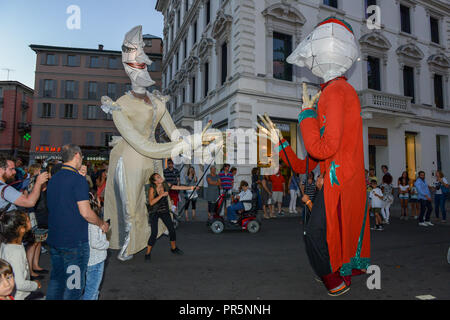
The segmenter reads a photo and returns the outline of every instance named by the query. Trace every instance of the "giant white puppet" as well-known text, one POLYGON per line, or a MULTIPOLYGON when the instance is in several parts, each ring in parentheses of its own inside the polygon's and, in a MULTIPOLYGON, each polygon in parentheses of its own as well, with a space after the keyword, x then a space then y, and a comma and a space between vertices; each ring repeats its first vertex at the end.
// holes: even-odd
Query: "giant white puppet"
MULTIPOLYGON (((165 106, 168 97, 163 96, 156 91, 150 93, 146 89, 154 84, 147 70, 147 66, 153 63, 144 52, 144 44, 142 36, 142 26, 137 26, 127 33, 122 48, 122 60, 125 70, 131 81, 132 91, 127 92, 114 103, 109 97, 102 97, 102 110, 112 113, 113 120, 122 137, 113 141, 113 148, 111 152, 105 197, 104 220, 111 219, 112 232, 110 242, 110 248, 120 250, 118 257, 121 260, 130 260, 133 255, 146 247, 150 232, 146 205, 145 184, 149 183, 150 176, 155 172, 163 176, 162 159, 173 157, 179 151, 186 147, 186 142, 182 139, 177 139, 168 143, 157 143, 155 137, 155 129, 159 123, 170 138, 177 129, 165 106)), ((160 220, 159 231, 159 236, 167 229, 160 220)))

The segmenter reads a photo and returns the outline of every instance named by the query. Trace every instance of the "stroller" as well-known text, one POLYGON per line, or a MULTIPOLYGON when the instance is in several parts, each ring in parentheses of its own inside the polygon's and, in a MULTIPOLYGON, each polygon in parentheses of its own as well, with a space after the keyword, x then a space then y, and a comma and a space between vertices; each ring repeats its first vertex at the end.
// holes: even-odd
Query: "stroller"
POLYGON ((243 211, 238 213, 239 217, 237 223, 233 223, 229 221, 224 217, 220 215, 225 204, 226 196, 226 191, 221 193, 215 203, 214 215, 209 221, 208 219, 207 225, 214 234, 219 234, 226 230, 240 230, 247 231, 251 233, 256 233, 260 230, 261 224, 261 217, 258 217, 257 209, 258 203, 257 194, 253 194, 252 200, 242 201, 244 203, 251 203, 252 207, 247 211, 243 211))

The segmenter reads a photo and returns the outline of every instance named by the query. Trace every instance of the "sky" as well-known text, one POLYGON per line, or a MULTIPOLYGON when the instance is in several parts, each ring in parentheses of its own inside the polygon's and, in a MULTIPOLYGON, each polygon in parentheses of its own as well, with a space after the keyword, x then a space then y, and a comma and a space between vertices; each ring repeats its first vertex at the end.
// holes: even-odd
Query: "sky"
POLYGON ((13 69, 9 75, 9 80, 18 81, 34 89, 34 80, 36 64, 36 53, 29 48, 30 44, 97 49, 99 44, 104 44, 104 50, 115 50, 120 51, 125 34, 135 26, 143 25, 143 33, 163 37, 163 15, 155 10, 156 0, 134 0, 130 1, 108 0, 0 0, 0 39, 2 44, 0 48, 0 80, 7 80, 7 72, 4 68, 13 69), (73 12, 67 13, 67 9, 73 5, 78 6, 80 13, 80 29, 68 29, 67 20, 73 22, 73 12))

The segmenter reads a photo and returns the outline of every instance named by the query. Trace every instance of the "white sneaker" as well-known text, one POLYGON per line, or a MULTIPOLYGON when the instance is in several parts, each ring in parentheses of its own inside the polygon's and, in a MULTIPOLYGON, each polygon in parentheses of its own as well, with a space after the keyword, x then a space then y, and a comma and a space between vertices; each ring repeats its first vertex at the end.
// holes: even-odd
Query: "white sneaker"
POLYGON ((429 221, 427 221, 423 222, 429 226, 434 226, 434 224, 433 224, 429 221))
POLYGON ((428 226, 428 224, 424 222, 421 222, 417 225, 421 226, 426 227, 428 226))

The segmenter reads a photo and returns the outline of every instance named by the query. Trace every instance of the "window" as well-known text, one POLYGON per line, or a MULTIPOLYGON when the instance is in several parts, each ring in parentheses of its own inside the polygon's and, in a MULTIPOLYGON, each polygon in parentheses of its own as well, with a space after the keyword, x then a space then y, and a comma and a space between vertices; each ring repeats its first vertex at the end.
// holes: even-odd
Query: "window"
POLYGON ((108 147, 110 142, 111 142, 114 135, 113 133, 107 132, 108 133, 104 133, 104 137, 103 146, 107 146, 108 147))
POLYGON ((161 70, 161 63, 158 59, 157 61, 153 61, 153 63, 149 66, 148 67, 148 71, 151 72, 160 72, 161 70))
POLYGON ((227 55, 228 51, 227 44, 226 41, 221 47, 221 60, 222 58, 221 65, 221 85, 223 85, 226 81, 228 74, 227 75, 228 69, 228 59, 227 55))
POLYGON ((117 58, 111 58, 111 56, 108 60, 108 68, 111 69, 117 69, 118 67, 118 63, 117 58))
POLYGON ((52 97, 53 95, 53 80, 44 80, 44 97, 52 97))
POLYGON ((369 13, 367 13, 367 8, 373 5, 377 5, 377 0, 365 0, 365 10, 366 18, 370 17, 369 16, 369 13))
POLYGON ((97 106, 89 105, 87 108, 87 119, 92 120, 96 119, 97 111, 97 106))
POLYGON ((185 12, 187 13, 189 9, 189 0, 185 0, 185 12))
POLYGON ((197 42, 197 20, 193 25, 193 47, 197 42))
POLYGON ((67 65, 70 66, 77 66, 77 61, 76 56, 72 55, 68 55, 67 58, 67 65))
POLYGON ((170 29, 170 44, 172 45, 174 41, 174 31, 172 26, 170 29))
POLYGON ((181 14, 179 9, 177 12, 177 30, 179 30, 181 26, 180 18, 181 14))
POLYGON ((186 59, 187 55, 187 36, 184 40, 184 59, 186 59))
POLYGON ((211 18, 211 5, 210 0, 208 0, 206 4, 206 24, 207 26, 210 22, 211 18))
POLYGON ((108 83, 107 88, 107 94, 111 99, 115 100, 116 98, 116 84, 114 83, 108 83))
POLYGON ((68 118, 70 119, 74 118, 74 105, 72 104, 65 104, 64 114, 64 118, 68 118))
POLYGON ((182 90, 182 103, 185 103, 186 101, 186 90, 184 87, 182 90))
POLYGON ((439 28, 439 23, 438 19, 431 17, 430 18, 431 36, 431 41, 438 44, 440 43, 439 28))
POLYGON ((70 143, 72 143, 72 132, 70 131, 63 131, 63 138, 62 145, 72 144, 70 143))
POLYGON ((0 87, 0 99, 3 98, 3 89, 4 88, 0 87))
POLYGON ((99 68, 100 64, 99 59, 99 57, 90 57, 90 68, 99 68))
POLYGON ((48 65, 56 65, 56 56, 53 54, 47 54, 47 58, 46 63, 48 65))
POLYGON ((434 95, 436 107, 442 109, 444 108, 444 101, 443 96, 444 98, 443 91, 443 79, 442 75, 435 74, 434 77, 434 95))
POLYGON ((411 97, 413 98, 411 103, 415 103, 415 99, 414 78, 414 68, 407 66, 405 66, 403 70, 403 74, 404 92, 404 96, 411 97))
POLYGON ((381 91, 380 70, 380 59, 369 56, 367 60, 368 60, 367 66, 368 80, 368 88, 371 89, 381 91))
POLYGON ((273 35, 273 77, 277 79, 283 80, 292 81, 292 65, 286 62, 287 57, 291 54, 292 50, 292 36, 280 33, 274 32, 273 35))
POLYGON ((70 99, 74 98, 75 86, 75 82, 73 81, 65 81, 65 98, 70 99))
POLYGON ((326 5, 336 8, 338 8, 338 4, 337 2, 339 1, 335 0, 325 0, 322 2, 326 5))
POLYGON ((177 52, 176 57, 176 70, 180 69, 179 68, 179 52, 177 52))
POLYGON ((132 85, 130 84, 126 84, 126 92, 133 90, 132 89, 132 85))
POLYGON ((194 76, 192 79, 192 101, 190 102, 195 103, 196 101, 196 79, 194 76))
POLYGON ((96 100, 97 98, 97 83, 95 82, 89 82, 88 87, 88 99, 91 100, 96 100))
POLYGON ((41 117, 44 118, 50 118, 52 115, 52 107, 50 103, 43 103, 42 108, 42 112, 41 117))
POLYGON ((86 145, 89 146, 94 146, 95 144, 95 133, 93 132, 87 132, 86 135, 86 145))
POLYGON ((205 63, 204 74, 204 97, 208 97, 207 96, 209 92, 209 63, 205 63))
POLYGON ((410 12, 410 8, 406 6, 402 5, 400 5, 401 25, 401 31, 407 33, 411 33, 411 27, 410 12))

